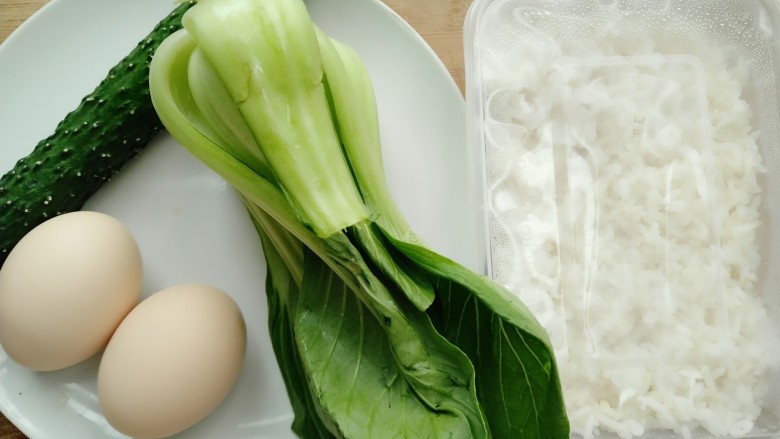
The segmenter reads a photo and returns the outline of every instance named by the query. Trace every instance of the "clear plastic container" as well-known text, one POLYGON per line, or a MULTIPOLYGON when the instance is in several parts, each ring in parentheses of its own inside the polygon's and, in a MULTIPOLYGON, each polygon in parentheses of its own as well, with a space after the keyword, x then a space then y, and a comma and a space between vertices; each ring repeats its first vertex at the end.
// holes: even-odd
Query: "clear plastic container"
POLYGON ((780 438, 780 109, 777 87, 780 32, 780 1, 760 0, 475 0, 467 16, 464 31, 469 136, 477 155, 476 166, 484 184, 485 231, 489 274, 521 297, 547 330, 556 351, 573 437, 592 438, 780 438))

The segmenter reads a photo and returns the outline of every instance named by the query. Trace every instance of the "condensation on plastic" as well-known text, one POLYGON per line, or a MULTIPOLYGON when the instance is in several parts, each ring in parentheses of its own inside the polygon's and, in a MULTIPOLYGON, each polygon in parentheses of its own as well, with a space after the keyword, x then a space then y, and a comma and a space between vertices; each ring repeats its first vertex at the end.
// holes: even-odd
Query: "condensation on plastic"
MULTIPOLYGON (((722 364, 727 368, 736 354, 754 361, 768 376, 748 398, 760 399, 761 415, 749 423, 742 418, 707 421, 727 438, 774 437, 780 433, 780 377, 777 372, 780 311, 780 113, 777 88, 780 5, 770 0, 476 0, 471 6, 464 29, 470 138, 477 149, 476 163, 485 180, 485 218, 490 275, 519 295, 549 332, 562 368, 565 396, 568 386, 596 385, 613 386, 619 400, 603 402, 611 407, 624 405, 628 379, 608 378, 609 373, 651 367, 673 374, 691 375, 699 367, 722 364), (755 348, 745 352, 743 334, 756 335, 755 348), (588 365, 589 370, 566 371, 566 364, 588 365)), ((694 421, 675 431, 615 427, 615 434, 644 438, 712 436, 712 432, 697 433, 694 421)), ((695 382, 689 375, 678 387, 695 382)))

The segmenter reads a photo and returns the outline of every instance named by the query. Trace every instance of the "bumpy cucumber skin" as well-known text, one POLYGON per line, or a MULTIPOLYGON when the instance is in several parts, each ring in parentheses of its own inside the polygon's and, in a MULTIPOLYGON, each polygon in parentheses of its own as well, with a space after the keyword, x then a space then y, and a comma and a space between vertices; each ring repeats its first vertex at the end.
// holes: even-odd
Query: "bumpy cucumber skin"
POLYGON ((108 181, 163 128, 151 102, 148 81, 150 61, 159 44, 169 35, 181 28, 181 17, 195 2, 190 0, 179 5, 152 30, 125 58, 112 68, 91 94, 86 96, 75 110, 66 115, 49 137, 40 141, 29 155, 19 160, 12 169, 0 178, 0 265, 4 262, 8 254, 20 239, 33 228, 48 219, 64 213, 80 210, 86 201, 103 185, 108 181))

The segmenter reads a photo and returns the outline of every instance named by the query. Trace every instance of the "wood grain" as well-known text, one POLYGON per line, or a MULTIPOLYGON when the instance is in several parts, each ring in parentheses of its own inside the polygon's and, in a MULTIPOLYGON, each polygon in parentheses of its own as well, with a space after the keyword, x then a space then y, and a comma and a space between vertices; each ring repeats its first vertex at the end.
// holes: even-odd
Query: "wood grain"
MULTIPOLYGON (((462 92, 464 85, 464 74, 462 28, 465 15, 472 0, 384 0, 386 4, 412 25, 431 47, 447 68, 462 92)), ((49 0, 0 0, 0 45, 21 24, 36 11, 46 4, 49 0)), ((4 416, 0 413, 0 439, 28 439, 9 422, 4 416)))

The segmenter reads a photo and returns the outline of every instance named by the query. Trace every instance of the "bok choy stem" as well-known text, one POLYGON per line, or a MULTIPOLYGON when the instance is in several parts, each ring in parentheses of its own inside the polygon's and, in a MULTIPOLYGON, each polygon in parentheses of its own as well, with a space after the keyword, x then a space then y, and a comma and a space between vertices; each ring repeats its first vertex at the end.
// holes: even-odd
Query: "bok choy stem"
POLYGON ((235 0, 228 2, 211 1, 189 11, 182 22, 200 49, 204 52, 241 113, 280 186, 306 223, 321 237, 326 237, 366 218, 367 213, 357 190, 352 181, 332 120, 322 80, 323 74, 315 33, 302 2, 259 2, 251 0, 235 0))

